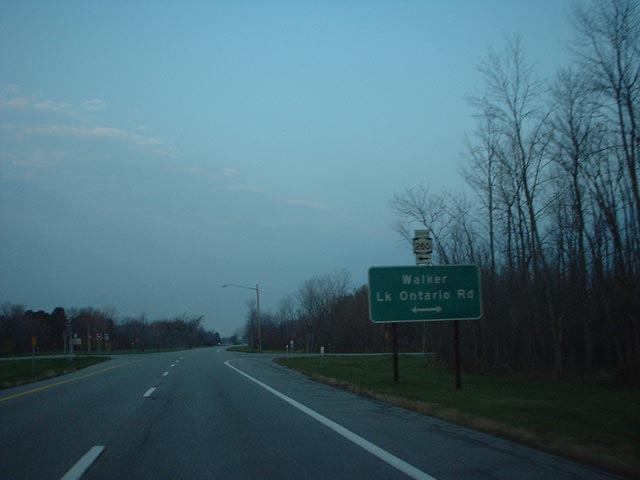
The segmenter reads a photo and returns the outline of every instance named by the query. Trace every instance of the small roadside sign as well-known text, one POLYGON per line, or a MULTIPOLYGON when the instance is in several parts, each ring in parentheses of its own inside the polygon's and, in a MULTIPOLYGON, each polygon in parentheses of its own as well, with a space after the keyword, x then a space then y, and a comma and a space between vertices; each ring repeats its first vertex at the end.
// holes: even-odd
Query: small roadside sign
POLYGON ((416 264, 421 265, 427 264, 431 264, 432 262, 432 254, 416 254, 416 264))
POLYGON ((31 344, 32 346, 36 346, 38 342, 37 336, 32 336, 31 340, 31 344))
POLYGON ((415 230, 414 234, 415 236, 413 239, 413 250, 416 255, 423 254, 431 254, 433 250, 433 244, 432 240, 430 236, 429 230, 415 230))

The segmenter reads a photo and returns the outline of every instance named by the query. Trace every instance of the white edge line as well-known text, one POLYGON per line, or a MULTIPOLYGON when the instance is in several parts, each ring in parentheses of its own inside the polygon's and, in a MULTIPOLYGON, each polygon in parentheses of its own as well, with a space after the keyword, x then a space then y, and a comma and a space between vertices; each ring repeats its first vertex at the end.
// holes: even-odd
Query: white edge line
POLYGON ((105 446, 93 446, 87 453, 80 458, 67 473, 63 476, 61 480, 79 480, 100 455, 105 448, 105 446))
POLYGON ((156 387, 153 387, 148 390, 147 390, 143 396, 144 397, 149 397, 156 389, 156 387))
POLYGON ((169 372, 167 371, 163 373, 162 376, 167 376, 169 372))
POLYGON ((345 438, 412 478, 419 480, 436 480, 435 478, 420 470, 390 453, 320 414, 249 375, 230 364, 230 359, 224 364, 268 391, 326 426, 345 438))

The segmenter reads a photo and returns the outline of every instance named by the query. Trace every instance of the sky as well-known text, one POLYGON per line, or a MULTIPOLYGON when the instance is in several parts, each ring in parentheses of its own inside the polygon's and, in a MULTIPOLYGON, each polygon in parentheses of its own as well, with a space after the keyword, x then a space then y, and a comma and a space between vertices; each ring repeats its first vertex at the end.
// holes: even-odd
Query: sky
POLYGON ((568 62, 569 0, 380 1, 135 1, 0 1, 0 303, 21 304, 32 310, 81 307, 114 308, 120 318, 145 314, 151 319, 203 314, 205 327, 229 335, 244 324, 253 291, 222 284, 260 285, 262 309, 274 309, 285 296, 294 295, 306 279, 346 269, 355 288, 366 283, 369 266, 414 264, 412 248, 393 231, 389 200, 407 186, 429 184, 433 190, 468 191, 459 173, 464 156, 464 138, 475 126, 466 98, 483 85, 477 66, 491 48, 502 49, 508 36, 520 35, 526 56, 540 76, 548 78, 568 62))

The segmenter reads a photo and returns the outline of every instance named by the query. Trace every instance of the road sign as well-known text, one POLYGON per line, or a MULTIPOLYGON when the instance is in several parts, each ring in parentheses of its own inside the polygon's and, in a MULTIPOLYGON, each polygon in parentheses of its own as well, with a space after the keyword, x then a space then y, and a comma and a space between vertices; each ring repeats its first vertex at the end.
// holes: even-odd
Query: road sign
POLYGON ((427 264, 431 264, 432 262, 432 255, 430 254, 416 254, 416 264, 420 265, 427 264))
POLYGON ((413 239, 413 250, 416 255, 423 254, 431 254, 433 250, 433 243, 428 230, 415 230, 415 236, 413 239))
POLYGON ((389 267, 373 267, 369 269, 369 296, 370 318, 373 323, 476 319, 480 319, 482 315, 480 281, 478 267, 474 265, 445 265, 426 267, 409 266, 389 267))

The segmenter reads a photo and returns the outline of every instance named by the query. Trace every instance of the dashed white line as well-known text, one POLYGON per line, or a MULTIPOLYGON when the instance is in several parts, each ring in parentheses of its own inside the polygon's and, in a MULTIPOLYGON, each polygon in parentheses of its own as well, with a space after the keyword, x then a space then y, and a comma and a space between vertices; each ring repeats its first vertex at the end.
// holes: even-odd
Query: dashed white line
POLYGON ((143 396, 144 397, 149 397, 156 389, 156 387, 153 387, 148 390, 147 390, 143 396))
POLYGON ((370 453, 414 479, 419 480, 436 480, 435 478, 422 471, 372 443, 311 409, 251 376, 230 364, 230 361, 226 361, 225 365, 247 378, 281 399, 323 424, 348 440, 354 443, 370 453))
POLYGON ((163 373, 162 376, 167 376, 169 372, 167 371, 163 373))
POLYGON ((175 368, 176 364, 175 366, 175 363, 171 365, 171 368, 175 368))
POLYGON ((61 480, 77 480, 81 478, 83 474, 84 474, 100 455, 105 448, 104 446, 94 446, 82 457, 78 461, 62 478, 61 480))

